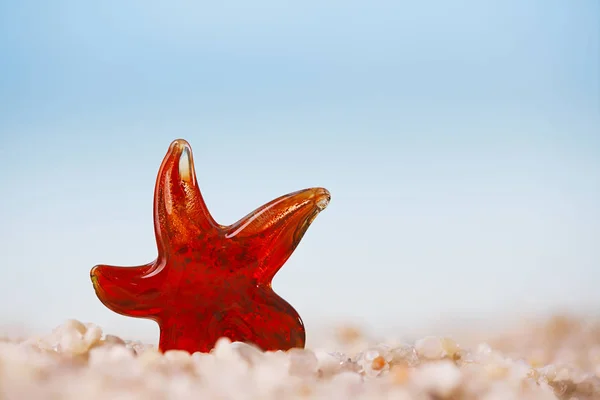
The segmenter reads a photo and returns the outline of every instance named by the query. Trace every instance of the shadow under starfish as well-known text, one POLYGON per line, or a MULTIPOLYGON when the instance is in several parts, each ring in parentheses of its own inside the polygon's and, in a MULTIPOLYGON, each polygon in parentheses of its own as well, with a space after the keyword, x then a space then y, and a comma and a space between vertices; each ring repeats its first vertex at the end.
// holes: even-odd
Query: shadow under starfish
POLYGON ((293 252, 314 219, 330 202, 330 194, 325 188, 311 188, 284 195, 262 206, 230 226, 219 225, 211 216, 202 197, 197 183, 191 148, 185 140, 178 139, 171 144, 158 173, 154 196, 154 222, 158 251, 158 258, 151 263, 135 267, 98 265, 91 269, 91 277, 97 296, 104 305, 115 312, 127 316, 151 319, 157 322, 160 328, 159 349, 163 351, 173 349, 209 352, 220 337, 254 344, 264 350, 285 350, 295 347, 305 347, 305 331, 302 320, 294 308, 272 290, 270 282, 293 252))

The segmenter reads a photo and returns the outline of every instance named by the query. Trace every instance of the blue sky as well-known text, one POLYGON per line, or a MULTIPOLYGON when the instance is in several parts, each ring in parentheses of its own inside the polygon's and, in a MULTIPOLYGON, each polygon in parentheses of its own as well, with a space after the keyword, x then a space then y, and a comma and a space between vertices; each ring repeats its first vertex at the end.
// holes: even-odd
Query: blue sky
POLYGON ((152 260, 156 254, 152 228, 152 195, 156 173, 171 140, 182 136, 192 144, 198 179, 208 206, 219 223, 232 223, 271 198, 305 187, 324 186, 332 192, 332 204, 314 222, 296 251, 274 280, 274 289, 295 306, 310 327, 334 320, 361 320, 376 329, 429 323, 441 316, 492 319, 497 313, 514 311, 593 310, 599 306, 600 167, 600 7, 596 1, 442 1, 304 2, 293 5, 274 1, 210 3, 107 0, 100 3, 60 0, 54 2, 0 0, 0 248, 3 254, 0 320, 46 330, 71 317, 97 322, 114 332, 154 337, 154 323, 114 315, 97 301, 87 274, 95 263, 134 265, 152 260))

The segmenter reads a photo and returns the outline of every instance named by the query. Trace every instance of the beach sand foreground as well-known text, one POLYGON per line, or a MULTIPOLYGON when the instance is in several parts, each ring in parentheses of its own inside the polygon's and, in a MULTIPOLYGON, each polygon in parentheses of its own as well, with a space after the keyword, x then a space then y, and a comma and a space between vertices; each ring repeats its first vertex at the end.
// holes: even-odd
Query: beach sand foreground
POLYGON ((459 339, 428 336, 409 343, 373 343, 353 327, 340 328, 327 349, 311 349, 264 353, 251 346, 221 339, 210 354, 171 351, 161 354, 154 347, 104 334, 99 326, 69 320, 44 337, 32 337, 21 340, 5 339, 0 342, 0 399, 7 399, 262 399, 385 399, 410 400, 472 399, 495 400, 528 399, 560 399, 569 400, 600 399, 600 322, 559 316, 541 322, 528 324, 484 340, 471 338, 462 345, 459 339))

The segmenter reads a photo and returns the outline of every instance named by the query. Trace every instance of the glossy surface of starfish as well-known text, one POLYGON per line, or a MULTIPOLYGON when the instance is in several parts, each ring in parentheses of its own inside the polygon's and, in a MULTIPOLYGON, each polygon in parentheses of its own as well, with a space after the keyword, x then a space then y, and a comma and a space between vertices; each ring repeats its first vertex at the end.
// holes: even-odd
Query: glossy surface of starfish
POLYGON ((97 296, 105 306, 117 313, 127 316, 151 319, 157 322, 160 328, 159 349, 163 351, 173 349, 209 352, 220 337, 254 344, 264 350, 285 350, 295 347, 305 347, 305 332, 303 323, 296 310, 272 290, 271 283, 273 277, 291 255, 316 215, 328 205, 330 193, 324 188, 311 188, 284 195, 262 206, 232 225, 224 226, 216 223, 208 211, 197 184, 191 149, 186 141, 179 139, 172 143, 158 173, 154 195, 154 222, 158 253, 157 259, 149 264, 133 267, 98 265, 91 269, 91 277, 97 296))

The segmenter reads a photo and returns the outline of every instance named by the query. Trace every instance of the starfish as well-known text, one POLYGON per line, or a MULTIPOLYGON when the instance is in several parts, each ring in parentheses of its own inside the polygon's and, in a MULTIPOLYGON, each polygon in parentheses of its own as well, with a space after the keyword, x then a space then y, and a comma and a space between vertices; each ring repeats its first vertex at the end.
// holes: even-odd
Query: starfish
POLYGON ((231 340, 254 344, 263 350, 287 350, 294 347, 303 348, 305 344, 305 327, 296 310, 273 291, 271 284, 273 277, 288 259, 319 212, 327 206, 330 200, 330 193, 325 188, 309 188, 282 196, 260 207, 232 225, 224 226, 217 223, 209 212, 198 187, 191 148, 185 140, 179 139, 172 142, 159 170, 154 193, 154 227, 159 256, 148 264, 132 267, 97 265, 92 268, 90 275, 97 296, 106 307, 121 315, 154 320, 160 327, 159 350, 164 351, 175 349, 190 352, 209 352, 219 338, 226 337, 231 340))

